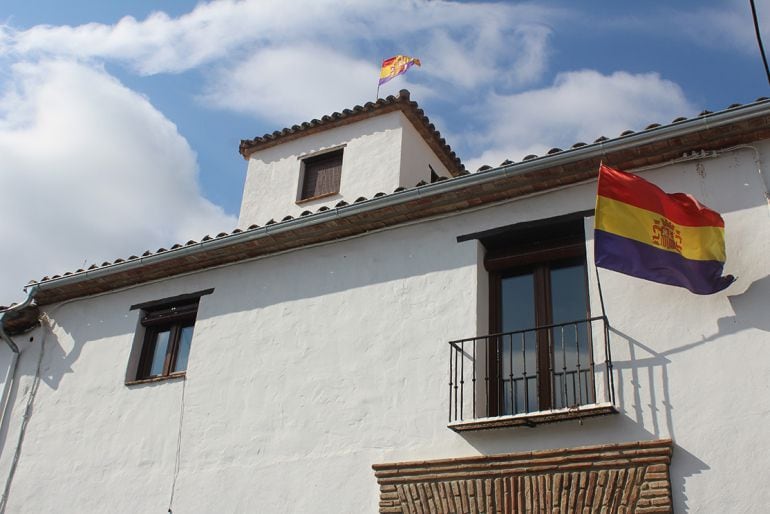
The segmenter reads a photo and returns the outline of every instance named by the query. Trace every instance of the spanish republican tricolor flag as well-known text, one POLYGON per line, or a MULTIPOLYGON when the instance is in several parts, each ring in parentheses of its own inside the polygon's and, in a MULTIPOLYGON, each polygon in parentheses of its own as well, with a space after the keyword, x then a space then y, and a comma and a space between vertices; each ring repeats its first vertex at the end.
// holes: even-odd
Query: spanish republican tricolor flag
POLYGON ((681 193, 668 194, 656 186, 635 175, 623 172, 601 165, 599 175, 595 228, 595 261, 597 266, 660 283, 683 287, 697 294, 711 294, 723 290, 735 280, 732 275, 722 276, 725 261, 724 222, 718 213, 705 207, 691 196, 681 193))
POLYGON ((406 72, 412 65, 420 66, 421 64, 419 59, 403 55, 396 55, 396 56, 383 60, 380 73, 379 86, 387 82, 393 78, 406 72))

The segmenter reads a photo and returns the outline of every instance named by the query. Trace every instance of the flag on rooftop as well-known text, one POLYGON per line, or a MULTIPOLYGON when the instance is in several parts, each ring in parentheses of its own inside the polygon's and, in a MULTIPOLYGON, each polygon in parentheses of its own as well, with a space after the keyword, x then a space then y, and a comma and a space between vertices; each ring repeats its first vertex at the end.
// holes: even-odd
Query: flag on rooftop
POLYGON ((655 185, 635 175, 600 165, 596 209, 595 240, 595 261, 597 266, 652 281, 686 288, 695 294, 711 294, 723 290, 736 279, 731 275, 721 276, 726 258, 724 238, 724 221, 718 213, 704 206, 691 196, 683 193, 668 194, 655 185))
POLYGON ((403 55, 397 55, 383 60, 380 73, 379 86, 387 82, 393 78, 406 72, 411 67, 414 65, 421 66, 421 63, 419 59, 403 55))

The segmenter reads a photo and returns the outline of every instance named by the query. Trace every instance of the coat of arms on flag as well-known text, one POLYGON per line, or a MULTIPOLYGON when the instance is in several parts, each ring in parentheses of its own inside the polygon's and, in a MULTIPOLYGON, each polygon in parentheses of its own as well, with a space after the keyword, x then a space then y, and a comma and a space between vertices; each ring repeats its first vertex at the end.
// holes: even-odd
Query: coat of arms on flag
POLYGON ((384 60, 383 61, 381 67, 380 76, 378 85, 381 85, 387 82, 393 78, 406 72, 411 67, 414 65, 420 66, 421 64, 419 59, 403 55, 397 55, 384 60))

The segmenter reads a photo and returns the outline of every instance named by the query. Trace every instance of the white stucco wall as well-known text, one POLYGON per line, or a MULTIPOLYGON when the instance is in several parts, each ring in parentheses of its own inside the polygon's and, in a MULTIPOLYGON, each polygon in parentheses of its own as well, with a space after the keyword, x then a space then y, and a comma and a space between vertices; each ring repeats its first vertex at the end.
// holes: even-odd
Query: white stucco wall
MULTIPOLYGON (((644 172, 643 176, 669 191, 688 191, 725 216, 729 272, 739 276, 739 281, 722 293, 703 297, 600 269, 607 314, 613 327, 612 342, 620 415, 525 428, 458 434, 447 428, 448 340, 474 335, 486 325, 486 284, 478 262, 483 256, 476 241, 456 242, 457 235, 593 208, 596 184, 587 184, 451 217, 375 233, 350 240, 243 263, 46 308, 55 325, 45 342, 39 386, 9 498, 7 513, 166 512, 171 491, 180 414, 184 413, 181 428, 181 460, 174 501, 174 513, 251 512, 376 513, 378 494, 371 464, 673 437, 672 485, 676 512, 757 512, 770 501, 763 475, 769 459, 763 443, 770 416, 770 349, 766 309, 770 283, 770 218, 752 152, 741 149, 721 157, 644 172), (186 380, 127 387, 123 381, 138 314, 129 305, 212 287, 216 290, 201 300, 186 380)), ((42 328, 25 344, 11 418, 0 434, 0 481, 6 482, 43 340, 42 328)), ((591 272, 593 310, 598 314, 595 275, 591 272)), ((767 159, 770 146, 764 142, 760 153, 767 159)))
POLYGON ((361 196, 371 198, 378 192, 391 193, 399 186, 413 187, 421 180, 430 181, 429 163, 440 175, 451 176, 446 169, 403 114, 396 111, 305 137, 253 153, 249 160, 238 227, 244 228, 252 224, 264 225, 271 218, 278 221, 287 215, 297 216, 305 210, 315 211, 322 206, 333 206, 342 200, 352 203, 361 196), (344 146, 339 194, 312 201, 297 203, 301 171, 301 158, 326 150, 344 146))
POLYGON ((306 210, 314 211, 324 205, 332 206, 342 200, 351 203, 360 196, 370 197, 379 192, 391 193, 398 185, 398 175, 400 167, 402 125, 405 119, 400 112, 392 112, 281 144, 252 154, 249 160, 239 221, 240 228, 253 224, 263 225, 271 218, 278 220, 287 215, 296 216, 306 210), (301 160, 304 156, 335 148, 344 145, 340 190, 340 194, 297 205, 301 160))
POLYGON ((402 137, 402 156, 399 185, 406 187, 414 187, 419 181, 431 182, 430 165, 438 175, 450 178, 451 174, 412 125, 404 118, 402 137))

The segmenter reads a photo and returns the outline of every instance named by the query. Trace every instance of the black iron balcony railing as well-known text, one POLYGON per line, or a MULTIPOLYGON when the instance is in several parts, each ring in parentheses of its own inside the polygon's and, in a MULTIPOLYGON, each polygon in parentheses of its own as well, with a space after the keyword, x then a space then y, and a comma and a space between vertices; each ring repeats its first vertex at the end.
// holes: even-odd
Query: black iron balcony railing
POLYGON ((609 326, 604 316, 575 321, 548 325, 529 329, 450 341, 449 390, 449 423, 455 422, 573 408, 600 403, 615 403, 611 353, 609 342, 609 326))

